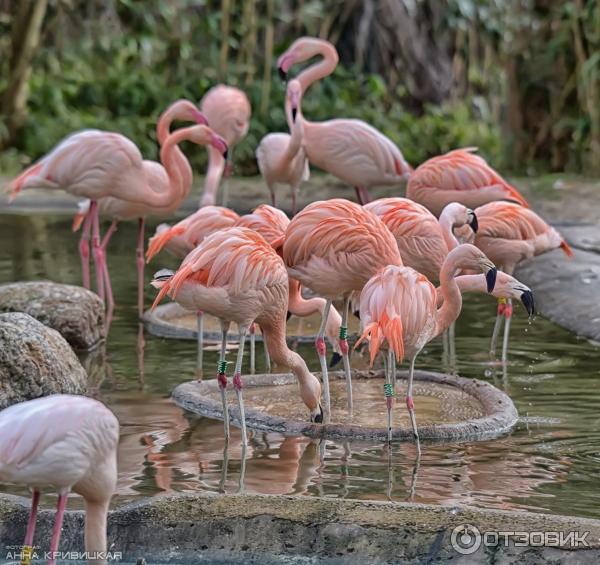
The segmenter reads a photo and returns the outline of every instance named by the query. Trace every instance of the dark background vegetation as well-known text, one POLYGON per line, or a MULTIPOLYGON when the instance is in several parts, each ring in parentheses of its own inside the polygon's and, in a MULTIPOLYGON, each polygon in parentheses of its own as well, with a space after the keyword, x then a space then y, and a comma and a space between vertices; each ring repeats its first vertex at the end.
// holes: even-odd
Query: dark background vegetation
MULTIPOLYGON (((173 100, 182 96, 197 102, 208 88, 222 81, 246 90, 254 112, 248 137, 236 151, 236 170, 248 174, 256 172, 254 149, 264 133, 286 130, 283 108, 284 88, 276 74, 275 59, 296 37, 306 34, 327 38, 337 46, 342 61, 333 75, 311 89, 304 102, 304 114, 315 121, 335 117, 357 117, 368 121, 392 138, 414 166, 431 156, 459 146, 476 145, 497 167, 524 172, 558 171, 597 172, 600 167, 600 2, 596 0, 187 0, 0 0, 0 171, 16 169, 43 154, 69 132, 90 126, 119 131, 135 140, 147 158, 156 158, 154 127, 158 114, 173 100)), ((203 167, 205 155, 193 151, 194 166, 203 167)))

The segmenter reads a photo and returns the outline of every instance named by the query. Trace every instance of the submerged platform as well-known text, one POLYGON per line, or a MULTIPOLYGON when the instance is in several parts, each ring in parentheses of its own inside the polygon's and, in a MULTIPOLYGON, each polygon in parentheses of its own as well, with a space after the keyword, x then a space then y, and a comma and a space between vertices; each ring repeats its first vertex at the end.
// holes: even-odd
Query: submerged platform
MULTIPOLYGON (((278 432, 288 435, 302 435, 318 438, 331 438, 387 440, 386 405, 383 394, 384 371, 353 371, 353 390, 354 406, 352 414, 348 413, 346 402, 346 385, 343 372, 330 372, 331 403, 332 407, 331 422, 327 424, 310 423, 308 412, 300 398, 296 378, 290 374, 267 374, 243 376, 247 426, 251 428, 278 432)), ((441 441, 487 439, 509 432, 517 422, 518 414, 514 404, 506 394, 487 382, 426 371, 416 371, 413 395, 420 438, 441 441)), ((217 381, 213 379, 200 382, 196 381, 180 384, 173 392, 173 399, 181 407, 199 415, 219 419, 223 418, 221 399, 217 381)), ((407 371, 398 372, 396 399, 393 411, 393 439, 401 440, 412 439, 412 432, 404 399, 407 382, 407 371)), ((234 424, 239 425, 239 412, 232 388, 229 396, 230 416, 234 424)))
MULTIPOLYGON (((174 339, 197 340, 197 317, 195 313, 185 309, 174 302, 159 305, 154 311, 147 310, 142 317, 147 331, 156 336, 174 339)), ((287 334, 289 338, 302 342, 310 342, 314 340, 319 328, 321 320, 320 314, 314 314, 310 316, 301 318, 296 316, 291 316, 287 324, 287 334)), ((220 342, 220 323, 216 317, 204 314, 204 338, 208 345, 220 342)), ((359 322, 354 316, 350 316, 349 325, 349 335, 358 334, 359 322)), ((236 329, 232 328, 230 339, 237 340, 236 329)), ((257 327, 257 339, 261 340, 260 331, 257 327)))

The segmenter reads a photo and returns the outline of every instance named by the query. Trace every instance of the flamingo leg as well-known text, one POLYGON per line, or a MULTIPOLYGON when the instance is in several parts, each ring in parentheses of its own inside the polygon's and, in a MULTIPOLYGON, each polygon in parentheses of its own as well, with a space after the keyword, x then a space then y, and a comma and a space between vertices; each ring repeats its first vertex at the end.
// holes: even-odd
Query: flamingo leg
POLYGON ((347 394, 347 404, 349 413, 352 413, 353 406, 352 387, 352 380, 349 353, 349 348, 347 340, 347 326, 350 298, 346 297, 344 300, 342 315, 342 323, 339 332, 339 345, 342 356, 343 363, 346 382, 347 394))
POLYGON ((144 263, 145 265, 144 256, 144 241, 145 221, 143 217, 139 219, 138 224, 139 228, 138 239, 136 250, 136 258, 138 278, 138 315, 141 317, 144 311, 144 263))
POLYGON ((367 204, 371 200, 370 196, 366 187, 362 186, 356 186, 355 189, 357 197, 358 200, 361 205, 367 204))
POLYGON ((82 268, 82 280, 84 288, 90 289, 90 266, 89 262, 90 254, 90 248, 89 244, 92 220, 91 205, 84 220, 81 237, 79 243, 79 251, 82 268))
POLYGON ((414 372, 415 356, 410 360, 409 377, 407 391, 406 402, 409 413, 411 424, 416 445, 417 453, 419 457, 421 453, 420 444, 417 427, 414 409, 414 402, 412 396, 413 380, 414 372))
POLYGON ((271 373, 271 361, 269 352, 267 346, 266 341, 263 336, 263 344, 265 359, 265 370, 267 373, 271 373))
POLYGON ((26 534, 22 549, 23 557, 21 564, 28 565, 31 563, 33 541, 36 523, 37 510, 38 508, 40 493, 38 489, 32 489, 32 497, 31 508, 27 526, 26 534))
POLYGON ((228 468, 229 456, 228 450, 229 442, 229 438, 228 435, 225 439, 224 446, 222 464, 222 471, 219 486, 218 492, 225 493, 225 487, 227 479, 228 468))
POLYGON ((238 351, 235 368, 233 379, 233 385, 236 392, 240 414, 240 420, 242 432, 242 445, 247 447, 247 434, 242 389, 243 387, 241 377, 241 372, 247 328, 240 328, 240 335, 238 351))
POLYGON ((493 331, 492 336, 490 347, 490 356, 493 361, 495 358, 498 338, 504 317, 506 303, 505 299, 501 298, 498 301, 497 315, 493 331))
POLYGON ((245 475, 246 471, 247 453, 247 447, 245 444, 242 446, 240 476, 239 479, 238 489, 237 493, 243 493, 245 489, 245 475))
POLYGON ((230 437, 229 420, 229 415, 226 390, 227 388, 227 382, 226 369, 227 365, 226 356, 227 334, 229 325, 222 322, 222 335, 220 356, 217 373, 217 378, 221 394, 223 408, 224 432, 226 442, 228 442, 230 437))
POLYGON ((505 309, 504 313, 505 317, 505 321, 503 341, 502 355, 501 359, 503 363, 507 363, 508 345, 510 328, 513 308, 512 303, 512 299, 508 299, 505 309))
POLYGON ((392 442, 392 412, 394 401, 394 391, 392 381, 392 368, 394 364, 393 351, 388 348, 385 377, 384 394, 386 400, 387 414, 388 438, 388 443, 392 442))
POLYGON ((109 228, 102 239, 101 243, 101 247, 102 247, 105 252, 106 250, 109 242, 112 237, 112 236, 117 229, 118 221, 117 219, 113 219, 111 224, 109 228))
POLYGON ((92 215, 92 251, 94 259, 97 285, 97 292, 100 298, 104 301, 105 297, 104 278, 105 261, 104 252, 100 244, 99 212, 98 209, 97 202, 92 201, 90 208, 90 212, 92 215))
POLYGON ((455 372, 456 364, 456 353, 455 330, 455 322, 452 322, 449 327, 448 330, 449 354, 449 364, 451 368, 451 371, 455 372))
POLYGON ((324 339, 325 329, 332 301, 328 298, 323 311, 321 325, 316 340, 315 344, 321 367, 323 386, 323 392, 325 407, 323 421, 323 423, 329 423, 330 419, 331 411, 330 394, 328 372, 326 354, 326 344, 324 339))
POLYGON ((196 374, 198 381, 201 381, 203 377, 203 343, 204 325, 204 321, 203 312, 199 310, 197 313, 197 353, 196 374))
POLYGON ((396 359, 395 353, 392 350, 392 360, 391 377, 393 388, 395 392, 397 378, 396 359))
POLYGON ((274 188, 275 187, 270 184, 269 183, 268 187, 271 197, 271 202, 273 207, 276 207, 276 196, 274 188))
POLYGON ((250 327, 250 370, 251 374, 255 374, 255 362, 256 340, 256 326, 253 322, 250 327))
POLYGON ((68 492, 59 492, 57 508, 52 536, 51 538, 50 551, 51 556, 48 565, 55 565, 56 561, 53 554, 58 552, 58 548, 60 539, 64 514, 66 508, 68 492))

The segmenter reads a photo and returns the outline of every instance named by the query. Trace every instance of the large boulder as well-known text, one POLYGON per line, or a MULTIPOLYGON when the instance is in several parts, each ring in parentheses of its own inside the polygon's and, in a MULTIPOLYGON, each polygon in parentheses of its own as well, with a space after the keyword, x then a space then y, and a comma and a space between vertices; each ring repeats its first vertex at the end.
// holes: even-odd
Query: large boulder
POLYGON ((87 374, 70 346, 58 332, 46 326, 27 314, 17 312, 0 314, 0 410, 15 403, 57 393, 74 394, 84 394, 87 388, 87 374))
POLYGON ((24 312, 35 318, 45 325, 58 331, 75 349, 84 350, 93 347, 105 337, 104 311, 104 305, 101 299, 94 293, 81 287, 45 281, 33 281, 0 285, 0 312, 24 312))

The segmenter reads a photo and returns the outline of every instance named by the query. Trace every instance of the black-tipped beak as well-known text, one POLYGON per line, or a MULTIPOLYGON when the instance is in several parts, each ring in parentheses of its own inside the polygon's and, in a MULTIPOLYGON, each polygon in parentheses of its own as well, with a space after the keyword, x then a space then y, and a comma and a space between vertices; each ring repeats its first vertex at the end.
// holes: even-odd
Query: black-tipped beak
POLYGON ((497 268, 493 266, 486 274, 487 291, 490 293, 494 290, 496 281, 497 272, 497 268))
POLYGON ((323 421, 323 411, 321 405, 319 405, 319 414, 316 414, 312 419, 313 422, 316 423, 322 423, 323 421))
POLYGON ((289 311, 287 311, 286 317, 286 321, 290 321, 289 320, 292 315, 293 314, 289 311))
POLYGON ((355 310, 353 313, 354 316, 359 320, 360 320, 360 312, 359 310, 355 310))
POLYGON ((342 358, 341 354, 337 353, 338 352, 333 352, 329 365, 329 369, 333 368, 339 363, 342 358))
POLYGON ((471 212, 472 216, 472 218, 470 222, 469 221, 469 225, 474 233, 477 233, 478 229, 478 220, 476 214, 473 212, 471 212))
POLYGON ((287 80, 287 73, 280 67, 278 67, 278 71, 280 79, 284 82, 288 81, 287 80))
POLYGON ((297 113, 297 108, 292 108, 291 111, 292 119, 295 124, 297 113))
POLYGON ((226 161, 228 160, 228 156, 229 152, 228 149, 225 149, 225 151, 223 153, 224 160, 226 161))
POLYGON ((520 299, 527 312, 529 317, 532 317, 535 313, 534 299, 533 294, 530 290, 525 290, 521 295, 520 299))

